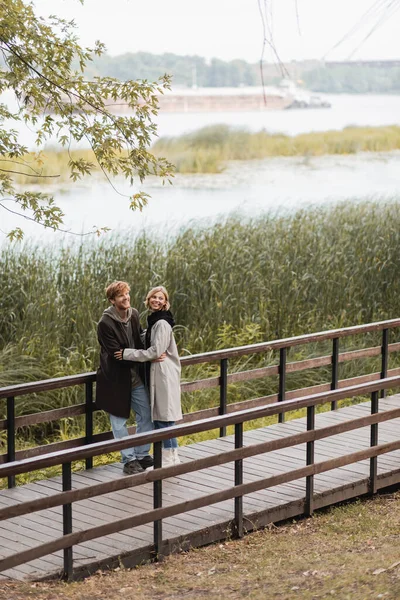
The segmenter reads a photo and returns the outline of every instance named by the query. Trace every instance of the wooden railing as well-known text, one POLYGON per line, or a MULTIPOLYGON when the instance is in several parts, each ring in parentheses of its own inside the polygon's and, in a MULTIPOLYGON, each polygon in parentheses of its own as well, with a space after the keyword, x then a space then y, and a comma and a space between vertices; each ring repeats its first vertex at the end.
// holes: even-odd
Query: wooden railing
MULTIPOLYGON (((326 331, 273 341, 193 355, 181 358, 182 367, 215 362, 220 362, 219 375, 205 379, 181 383, 182 393, 219 387, 220 393, 219 406, 185 414, 183 419, 184 423, 231 413, 235 411, 261 406, 307 395, 364 383, 400 374, 400 368, 388 371, 388 361, 389 353, 400 351, 400 343, 389 343, 389 331, 400 326, 400 318, 363 325, 326 331), (278 393, 267 396, 243 400, 237 403, 228 403, 228 386, 234 383, 254 380, 278 374, 278 393), (331 378, 329 382, 310 387, 287 391, 286 386, 286 374, 329 365, 331 369, 331 378), (279 364, 235 373, 229 373, 229 360, 251 355, 266 353, 279 350, 279 364), (375 356, 381 356, 381 368, 378 372, 342 380, 339 379, 339 365, 344 362, 375 356), (287 362, 287 351, 293 347, 332 340, 332 351, 329 355, 293 362, 287 362), (382 331, 381 345, 354 351, 339 352, 340 338, 382 331)), ((97 410, 93 398, 93 384, 96 379, 96 372, 87 373, 0 388, 0 400, 5 399, 7 403, 7 418, 0 420, 0 430, 7 430, 7 452, 0 456, 0 465, 6 463, 92 443, 112 439, 111 431, 98 434, 93 434, 93 414, 97 410), (16 451, 16 428, 39 424, 85 414, 85 436, 73 439, 16 451), (32 414, 16 416, 16 398, 29 394, 46 392, 78 385, 85 387, 85 403, 32 414)), ((8 479, 8 487, 14 487, 16 478, 11 474, 8 479)), ((89 455, 86 459, 86 468, 92 468, 93 462, 89 455)), ((284 421, 284 411, 277 414, 280 422, 284 421)), ((226 426, 221 426, 220 435, 226 435, 226 426)), ((336 401, 332 401, 331 409, 336 409, 336 401)), ((135 428, 130 427, 129 432, 134 434, 135 428)))
POLYGON ((0 560, 0 572, 60 550, 64 551, 64 578, 71 579, 73 572, 73 547, 77 544, 149 523, 153 523, 154 541, 154 558, 163 554, 162 520, 167 518, 230 499, 234 500, 234 512, 233 531, 239 537, 243 535, 243 495, 306 477, 304 512, 308 515, 312 514, 314 506, 314 476, 321 473, 366 459, 370 460, 369 492, 374 493, 378 490, 377 475, 377 456, 400 449, 400 437, 395 441, 378 446, 378 424, 393 419, 400 417, 400 407, 378 413, 379 392, 400 387, 400 376, 363 384, 282 401, 266 406, 258 407, 179 425, 150 433, 139 434, 119 440, 105 441, 89 444, 84 447, 53 452, 41 457, 29 458, 0 466, 0 477, 14 477, 19 474, 62 464, 62 477, 63 491, 50 496, 19 503, 0 509, 0 520, 15 517, 58 506, 63 506, 63 535, 58 538, 0 560), (130 487, 136 487, 153 481, 153 510, 72 533, 73 518, 72 503, 130 487), (73 461, 91 459, 95 456, 153 442, 154 448, 155 466, 154 470, 83 488, 72 490, 71 465, 73 461), (162 481, 166 478, 200 470, 234 461, 234 486, 220 491, 165 507, 162 506, 162 481), (162 441, 174 437, 179 437, 234 425, 235 431, 235 449, 204 458, 162 468, 162 441), (282 438, 243 447, 243 424, 247 421, 280 414, 299 409, 307 409, 307 431, 282 438), (298 445, 306 443, 305 466, 290 471, 243 484, 243 460, 256 455, 298 445), (320 462, 314 463, 314 441, 367 426, 371 427, 370 447, 353 453, 320 462), (315 429, 314 424, 316 407, 344 399, 371 394, 371 414, 334 425, 315 429))

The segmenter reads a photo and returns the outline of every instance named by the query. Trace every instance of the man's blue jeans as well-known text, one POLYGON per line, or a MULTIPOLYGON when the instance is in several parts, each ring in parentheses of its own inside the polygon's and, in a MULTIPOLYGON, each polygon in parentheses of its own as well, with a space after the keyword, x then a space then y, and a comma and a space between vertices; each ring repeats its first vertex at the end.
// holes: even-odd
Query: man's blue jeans
MULTIPOLYGON (((153 430, 153 424, 151 420, 151 410, 147 391, 144 385, 141 385, 131 390, 131 409, 135 412, 136 418, 137 433, 141 433, 148 432, 153 430)), ((122 462, 126 463, 136 459, 140 459, 149 454, 150 444, 138 446, 132 448, 128 448, 121 451, 122 462)), ((127 419, 110 414, 110 421, 112 430, 115 439, 120 439, 129 435, 126 425, 127 419)))

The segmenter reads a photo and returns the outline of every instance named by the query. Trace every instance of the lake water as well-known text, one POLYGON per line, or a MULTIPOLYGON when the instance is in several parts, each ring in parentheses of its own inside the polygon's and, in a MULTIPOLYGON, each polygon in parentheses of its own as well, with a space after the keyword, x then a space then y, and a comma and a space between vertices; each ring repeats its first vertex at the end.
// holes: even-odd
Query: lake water
MULTIPOLYGON (((107 182, 95 179, 84 184, 68 184, 54 189, 55 201, 66 213, 66 228, 79 233, 97 227, 107 226, 123 234, 126 229, 151 230, 157 233, 173 232, 176 228, 195 220, 208 223, 234 212, 250 217, 266 211, 284 211, 312 205, 355 199, 400 197, 400 152, 374 154, 366 153, 348 156, 328 156, 306 159, 301 157, 231 162, 222 174, 177 175, 172 186, 162 186, 158 180, 148 179, 142 189, 151 195, 151 200, 141 213, 129 210, 126 195, 134 191, 123 181, 116 182, 120 195, 115 192, 107 182)), ((246 127, 253 131, 262 129, 294 135, 301 132, 339 129, 351 125, 373 125, 400 124, 400 98, 396 96, 326 96, 332 104, 332 109, 311 109, 246 113, 168 113, 159 115, 159 135, 177 135, 207 125, 221 123, 246 127)), ((37 241, 58 243, 64 236, 41 228, 23 219, 18 219, 2 211, 1 215, 1 230, 6 231, 16 225, 21 226, 29 237, 37 241)))
POLYGON ((336 95, 320 94, 321 98, 329 101, 333 107, 328 109, 267 110, 256 112, 185 113, 176 114, 172 113, 160 114, 158 118, 158 128, 160 136, 173 136, 194 130, 207 125, 223 123, 234 126, 246 127, 252 131, 257 131, 264 129, 270 132, 280 132, 290 135, 315 131, 323 131, 332 129, 339 130, 351 125, 364 126, 372 126, 400 124, 400 96, 378 95, 336 95))

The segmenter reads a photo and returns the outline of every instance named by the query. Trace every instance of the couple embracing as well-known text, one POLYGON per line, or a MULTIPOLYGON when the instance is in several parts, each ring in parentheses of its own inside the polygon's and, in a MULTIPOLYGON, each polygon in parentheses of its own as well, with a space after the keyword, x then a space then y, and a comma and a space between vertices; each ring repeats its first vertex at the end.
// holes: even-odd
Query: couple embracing
MULTIPOLYGON (((149 313, 146 332, 141 329, 138 311, 130 306, 130 287, 126 282, 116 281, 107 287, 106 294, 111 306, 105 310, 98 324, 98 339, 101 347, 100 358, 100 366, 97 372, 96 397, 96 407, 109 413, 114 438, 119 439, 128 435, 127 424, 131 409, 136 413, 137 434, 174 425, 176 421, 182 418, 180 395, 180 361, 173 333, 174 320, 171 312, 167 290, 161 286, 153 288, 147 295, 145 303, 149 313)), ((153 466, 153 459, 149 453, 150 443, 121 451, 124 474, 135 474, 153 466)), ((164 441, 163 456, 163 467, 179 463, 177 438, 164 441)))

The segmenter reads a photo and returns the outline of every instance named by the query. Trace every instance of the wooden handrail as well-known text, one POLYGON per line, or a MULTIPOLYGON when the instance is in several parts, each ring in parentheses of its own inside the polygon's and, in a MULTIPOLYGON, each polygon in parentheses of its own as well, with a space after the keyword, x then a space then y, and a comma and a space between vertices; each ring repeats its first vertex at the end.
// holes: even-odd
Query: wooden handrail
MULTIPOLYGON (((85 404, 81 403, 65 407, 42 412, 19 416, 15 418, 15 426, 20 427, 43 423, 64 418, 81 415, 85 414, 85 404)), ((238 382, 248 381, 272 375, 277 375, 279 369, 278 365, 275 365, 266 367, 232 373, 227 376, 228 384, 238 382)), ((290 373, 323 366, 329 366, 331 363, 331 355, 287 363, 287 373, 290 373)), ((219 377, 212 377, 188 382, 183 382, 181 385, 182 392, 190 392, 205 389, 215 388, 219 386, 219 377)), ((339 355, 339 363, 362 358, 377 356, 381 353, 381 347, 378 346, 369 348, 341 353, 339 355)), ((389 353, 400 351, 400 343, 393 343, 388 346, 389 353)), ((5 430, 7 423, 7 419, 0 419, 0 430, 5 430)), ((88 373, 89 378, 82 381, 83 383, 93 381, 94 373, 88 373)), ((80 381, 85 376, 79 375, 80 381)), ((16 389, 14 388, 0 388, 0 389, 16 389)), ((189 413, 184 416, 184 419, 188 417, 189 413)), ((375 376, 379 378, 379 372, 375 376)), ((301 390, 293 390, 297 393, 301 390)), ((20 384, 23 385, 34 385, 32 384, 20 384)), ((310 388, 303 388, 307 391, 310 388)), ((203 409, 203 412, 210 409, 203 409)), ((346 382, 346 380, 341 380, 341 382, 346 382)), ((235 406, 230 403, 229 406, 235 406)), ((39 384, 43 382, 35 382, 39 384)))
POLYGON ((400 327, 400 319, 389 320, 345 328, 330 330, 267 342, 227 349, 215 351, 184 357, 181 360, 182 365, 189 365, 218 360, 225 358, 234 358, 248 354, 252 354, 264 352, 268 350, 278 350, 282 348, 286 348, 337 338, 347 337, 353 335, 386 329, 391 329, 396 327, 400 327))
POLYGON ((0 398, 6 398, 11 396, 15 397, 32 393, 47 391, 73 386, 96 381, 96 372, 91 372, 87 373, 48 379, 35 382, 31 382, 8 386, 0 388, 0 398))
MULTIPOLYGON (((236 358, 248 354, 258 354, 270 350, 276 350, 337 338, 341 338, 362 333, 366 333, 400 327, 400 319, 389 320, 345 328, 325 331, 267 342, 203 353, 189 356, 181 357, 181 366, 187 366, 224 359, 236 358)), ((30 393, 48 391, 96 381, 96 371, 87 373, 20 384, 0 388, 0 399, 25 395, 30 393)))
POLYGON ((21 461, 15 461, 0 465, 0 477, 8 477, 32 471, 88 458, 94 456, 118 451, 133 446, 159 442, 172 437, 178 437, 215 429, 286 412, 305 408, 360 395, 369 394, 376 391, 400 387, 400 375, 367 383, 324 392, 271 404, 266 406, 253 408, 211 418, 177 425, 148 433, 137 434, 120 439, 93 443, 76 449, 69 449, 47 454, 38 458, 28 458, 21 461))
MULTIPOLYGON (((16 451, 16 460, 35 457, 73 447, 79 447, 87 443, 85 437, 80 437, 16 451)), ((268 396, 259 397, 228 404, 227 409, 228 414, 240 410, 269 405, 277 401, 278 395, 273 394, 268 396)), ((324 392, 330 390, 330 384, 326 383, 304 388, 300 388, 286 392, 286 400, 324 392)), ((220 407, 213 407, 184 414, 182 422, 187 423, 218 416, 220 407)), ((380 380, 382 375, 378 372, 338 381, 338 389, 380 380)), ((31 424, 31 418, 35 416, 34 423, 46 422, 47 416, 52 417, 55 411, 16 417, 14 424, 18 427, 31 424)), ((55 409, 59 417, 84 414, 84 403, 61 409, 55 409)), ((102 441, 113 438, 112 431, 93 434, 93 442, 102 441)), ((400 368, 388 370, 388 377, 400 376, 400 368)), ((0 464, 7 462, 7 454, 1 454, 0 459, 0 464)), ((135 427, 131 426, 127 428, 131 435, 135 434, 135 427)), ((4 419, 0 424, 7 423, 4 419)))

